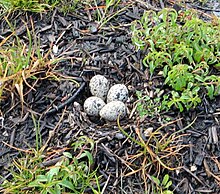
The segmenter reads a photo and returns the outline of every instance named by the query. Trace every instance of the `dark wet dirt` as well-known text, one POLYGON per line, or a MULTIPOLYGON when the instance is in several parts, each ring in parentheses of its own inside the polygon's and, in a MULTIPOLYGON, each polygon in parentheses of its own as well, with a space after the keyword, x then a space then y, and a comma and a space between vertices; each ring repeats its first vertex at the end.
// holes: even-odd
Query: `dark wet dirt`
MULTIPOLYGON (((85 135, 93 139, 96 143, 96 149, 93 154, 95 161, 94 168, 99 166, 98 173, 102 176, 101 185, 108 184, 104 193, 141 193, 146 193, 144 181, 140 172, 125 177, 131 170, 128 165, 134 155, 139 153, 140 148, 123 135, 116 123, 107 123, 100 119, 88 117, 83 111, 82 106, 84 101, 90 94, 88 87, 88 83, 91 77, 97 74, 105 75, 112 84, 123 83, 128 87, 130 99, 127 104, 129 111, 133 110, 137 98, 135 94, 136 90, 154 90, 148 86, 147 72, 142 62, 142 53, 136 51, 131 41, 130 25, 135 19, 139 19, 144 11, 150 8, 158 9, 174 6, 173 2, 165 3, 139 3, 131 1, 122 1, 123 3, 118 6, 118 10, 127 5, 126 9, 100 28, 94 17, 96 10, 92 9, 79 8, 75 12, 64 15, 57 10, 44 14, 16 13, 8 17, 10 21, 16 20, 16 26, 18 37, 28 44, 23 21, 27 22, 30 31, 33 30, 30 21, 33 21, 35 34, 41 43, 41 52, 45 54, 51 49, 50 58, 64 58, 54 66, 48 66, 50 74, 45 80, 46 73, 38 74, 39 80, 29 80, 29 84, 33 86, 35 90, 31 90, 28 86, 25 87, 24 106, 23 115, 19 97, 16 91, 13 99, 9 97, 0 104, 2 126, 0 122, 0 169, 0 183, 11 176, 7 170, 12 159, 20 156, 20 152, 13 148, 27 149, 36 146, 36 128, 33 122, 33 116, 39 123, 39 129, 42 139, 42 144, 48 143, 47 150, 66 148, 80 136, 85 135), (47 142, 50 133, 50 141, 47 142)), ((129 118, 123 119, 120 124, 132 137, 138 139, 138 134, 151 127, 155 130, 165 123, 160 118, 168 118, 173 122, 169 125, 164 125, 157 139, 161 139, 164 135, 169 136, 180 130, 179 137, 172 142, 172 146, 190 145, 180 150, 178 155, 170 156, 162 160, 172 167, 183 166, 178 170, 168 171, 162 168, 161 176, 168 173, 173 181, 172 189, 179 194, 220 193, 220 105, 219 96, 211 102, 204 97, 201 105, 195 110, 179 113, 175 110, 163 113, 159 117, 149 118, 138 120, 136 112, 129 118), (136 128, 140 129, 139 133, 136 128)), ((11 33, 9 26, 3 21, 0 28, 0 35, 5 37, 11 33)), ((134 171, 139 169, 144 159, 140 156, 131 167, 134 171)), ((159 166, 155 165, 152 169, 146 168, 150 175, 157 175, 159 166)), ((198 4, 197 9, 209 15, 211 11, 199 9, 198 4)), ((151 188, 151 181, 146 178, 147 185, 151 188)), ((194 6, 190 1, 188 6, 194 6)))

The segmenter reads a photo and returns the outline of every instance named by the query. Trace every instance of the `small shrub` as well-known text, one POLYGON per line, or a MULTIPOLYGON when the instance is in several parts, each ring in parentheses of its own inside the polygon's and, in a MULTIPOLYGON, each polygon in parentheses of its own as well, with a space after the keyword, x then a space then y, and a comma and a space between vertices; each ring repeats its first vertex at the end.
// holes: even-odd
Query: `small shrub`
POLYGON ((52 166, 42 167, 41 164, 48 159, 39 151, 33 150, 26 153, 25 157, 14 160, 14 164, 12 165, 11 176, 12 176, 9 180, 5 180, 2 185, 3 189, 1 192, 6 193, 30 193, 53 194, 66 193, 66 192, 78 194, 84 193, 85 189, 90 188, 93 193, 100 193, 99 183, 99 179, 96 174, 96 171, 91 171, 91 166, 93 163, 93 158, 91 153, 94 147, 93 141, 87 137, 81 136, 76 142, 72 144, 72 150, 78 155, 74 155, 69 152, 64 152, 60 159, 56 164, 52 166))
POLYGON ((150 11, 145 12, 141 20, 134 22, 132 26, 132 40, 134 45, 145 53, 147 53, 143 60, 143 63, 149 70, 151 77, 162 70, 165 85, 169 87, 171 91, 165 95, 162 104, 164 109, 169 109, 174 106, 178 108, 181 112, 185 109, 195 108, 201 101, 202 94, 206 94, 211 99, 220 94, 220 78, 217 74, 220 66, 220 20, 213 22, 205 22, 198 18, 195 14, 188 12, 181 12, 178 14, 174 9, 165 9, 157 13, 150 11))

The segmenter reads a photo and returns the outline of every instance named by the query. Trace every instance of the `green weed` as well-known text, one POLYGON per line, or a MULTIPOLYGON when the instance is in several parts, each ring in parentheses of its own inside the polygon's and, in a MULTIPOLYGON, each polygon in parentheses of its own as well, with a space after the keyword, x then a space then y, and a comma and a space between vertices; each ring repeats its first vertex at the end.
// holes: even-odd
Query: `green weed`
POLYGON ((154 176, 150 176, 150 177, 156 186, 157 187, 153 187, 153 193, 164 194, 173 194, 173 191, 170 191, 169 188, 172 184, 172 181, 168 179, 170 178, 168 174, 165 174, 165 175, 162 180, 161 182, 160 179, 154 176))
POLYGON ((38 80, 38 75, 43 75, 47 77, 51 77, 46 74, 50 72, 48 67, 51 66, 60 60, 56 58, 50 61, 49 56, 50 49, 44 56, 40 50, 40 44, 38 40, 35 35, 33 23, 31 22, 33 31, 30 31, 26 23, 23 24, 26 26, 27 36, 29 41, 25 42, 16 35, 15 27, 6 19, 12 31, 11 35, 10 35, 0 42, 0 101, 8 98, 9 93, 14 93, 16 90, 20 98, 22 106, 24 102, 24 87, 26 86, 30 88, 31 91, 35 89, 30 85, 28 80, 31 79, 36 83, 38 80))
POLYGON ((54 6, 60 2, 59 0, 45 0, 41 1, 37 0, 0 0, 0 5, 6 10, 14 11, 15 10, 19 10, 35 12, 42 12, 48 9, 50 9, 54 7, 54 6))
POLYGON ((106 0, 104 5, 100 7, 97 5, 97 1, 95 0, 94 1, 94 3, 97 9, 97 20, 99 21, 100 25, 104 25, 107 21, 106 18, 107 20, 108 13, 111 7, 117 7, 118 3, 119 5, 120 0, 106 0))
POLYGON ((178 13, 172 9, 165 9, 157 13, 150 11, 145 12, 141 20, 134 22, 132 26, 132 41, 136 48, 141 50, 145 53, 147 53, 143 60, 143 63, 149 70, 151 77, 157 74, 161 69, 162 71, 165 85, 169 87, 171 91, 167 93, 161 103, 162 107, 167 110, 174 106, 178 108, 181 112, 185 109, 195 108, 201 102, 201 98, 204 93, 211 99, 220 94, 220 77, 217 75, 220 64, 220 20, 217 20, 212 23, 203 21, 194 14, 188 11, 178 13), (214 75, 213 72, 217 72, 214 75))
POLYGON ((90 9, 94 9, 96 10, 94 16, 95 16, 94 20, 95 19, 99 25, 99 29, 100 29, 108 22, 113 18, 114 18, 120 13, 127 9, 132 3, 126 3, 122 8, 118 8, 120 7, 120 3, 122 3, 122 1, 120 0, 105 0, 103 5, 99 6, 98 4, 97 6, 97 2, 98 1, 94 0, 94 8, 91 3, 89 5, 90 9))
POLYGON ((162 109, 161 104, 161 97, 156 97, 152 98, 148 95, 143 95, 141 91, 137 91, 136 94, 138 98, 137 104, 137 108, 136 109, 138 112, 141 118, 142 118, 147 115, 151 117, 158 116, 162 109))
MULTIPOLYGON (((2 15, 4 15, 3 13, 12 12, 16 10, 33 12, 40 13, 56 8, 65 14, 69 12, 75 11, 76 8, 80 1, 78 0, 35 0, 0 0, 0 7, 2 8, 3 12, 2 15)), ((85 2, 80 2, 83 3, 85 2)))
POLYGON ((33 149, 26 151, 26 154, 22 158, 15 159, 11 171, 11 176, 12 176, 9 180, 5 180, 2 185, 3 189, 1 192, 6 193, 36 193, 47 194, 72 193, 79 194, 83 193, 86 189, 90 188, 92 192, 96 194, 100 193, 99 180, 96 174, 96 171, 91 171, 91 166, 93 163, 93 158, 91 152, 93 151, 94 145, 92 140, 82 135, 76 142, 72 144, 72 148, 68 151, 64 151, 60 158, 55 165, 43 167, 42 164, 50 159, 49 158, 54 154, 58 152, 56 151, 48 155, 47 153, 43 153, 42 149, 38 151, 33 149))

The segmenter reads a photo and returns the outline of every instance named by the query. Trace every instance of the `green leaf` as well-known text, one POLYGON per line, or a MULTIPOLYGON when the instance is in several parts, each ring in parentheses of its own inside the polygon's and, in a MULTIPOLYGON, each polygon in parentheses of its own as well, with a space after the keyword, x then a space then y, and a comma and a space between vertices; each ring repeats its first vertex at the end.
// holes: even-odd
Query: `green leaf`
POLYGON ((73 158, 71 153, 67 152, 63 152, 63 155, 68 158, 72 159, 73 158))
POLYGON ((202 52, 200 51, 196 51, 193 56, 196 62, 199 63, 201 61, 202 57, 202 52))
POLYGON ((176 107, 179 108, 180 112, 183 112, 184 109, 182 103, 178 102, 177 101, 176 107))
POLYGON ((218 83, 216 87, 214 95, 220 95, 220 81, 218 81, 218 83))
POLYGON ((58 175, 58 173, 60 169, 60 167, 58 166, 54 166, 56 167, 52 167, 46 174, 48 182, 51 182, 54 176, 57 175, 58 175))
POLYGON ((78 159, 82 158, 86 156, 88 159, 90 164, 94 163, 93 162, 93 157, 91 153, 85 150, 78 158, 78 159))
POLYGON ((140 91, 136 91, 137 98, 140 100, 142 97, 142 92, 140 91))
POLYGON ((195 76, 195 80, 199 81, 200 82, 204 82, 204 77, 196 74, 195 76))
POLYGON ((172 181, 169 181, 165 186, 166 190, 167 189, 172 185, 172 181))
POLYGON ((218 63, 214 65, 215 68, 219 70, 220 70, 220 63, 218 63))
POLYGON ((75 189, 74 185, 72 184, 73 183, 67 180, 63 180, 57 184, 60 184, 58 185, 64 186, 64 187, 74 191, 75 189))
MULTIPOLYGON (((54 187, 55 194, 61 194, 61 186, 60 188, 59 184, 56 184, 54 187)), ((62 190, 63 190, 63 189, 62 188, 62 190)))
POLYGON ((43 185, 38 181, 37 180, 30 182, 28 185, 28 187, 43 187, 43 185))
POLYGON ((47 182, 48 181, 48 177, 44 175, 37 175, 36 180, 39 182, 47 182))
POLYGON ((206 86, 206 90, 207 88, 209 98, 212 99, 214 98, 214 92, 215 90, 214 85, 208 85, 210 86, 206 86))
POLYGON ((167 183, 169 179, 169 175, 167 174, 163 177, 162 184, 164 187, 167 183))
POLYGON ((168 73, 168 65, 165 65, 163 69, 163 76, 166 77, 168 73))
POLYGON ((160 181, 157 177, 151 176, 152 180, 159 186, 160 185, 160 181))
POLYGON ((163 194, 173 194, 173 191, 167 190, 166 190, 161 193, 163 194))

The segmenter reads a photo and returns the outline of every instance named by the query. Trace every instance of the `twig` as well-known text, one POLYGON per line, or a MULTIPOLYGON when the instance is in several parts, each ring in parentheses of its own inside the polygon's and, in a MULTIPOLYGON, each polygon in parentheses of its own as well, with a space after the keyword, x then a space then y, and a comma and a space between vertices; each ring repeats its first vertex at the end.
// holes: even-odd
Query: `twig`
POLYGON ((206 184, 206 183, 202 181, 193 173, 187 168, 184 166, 181 168, 183 169, 188 173, 194 177, 197 181, 203 185, 204 184, 209 187, 210 187, 210 186, 206 184))
POLYGON ((40 165, 40 167, 43 167, 41 168, 50 166, 54 165, 62 159, 62 156, 46 161, 42 162, 40 165))
POLYGON ((19 148, 18 148, 7 143, 3 141, 2 142, 2 143, 9 147, 22 152, 31 154, 34 152, 32 151, 26 150, 19 148))
POLYGON ((85 83, 84 81, 81 85, 73 95, 74 96, 72 96, 67 100, 63 103, 55 108, 52 109, 45 113, 47 115, 54 113, 62 109, 69 104, 72 103, 83 89, 85 87, 85 83))
POLYGON ((105 192, 105 190, 107 186, 110 179, 111 174, 110 176, 109 174, 107 181, 106 181, 104 186, 103 187, 101 194, 104 194, 105 192))

